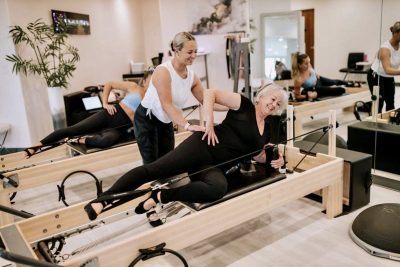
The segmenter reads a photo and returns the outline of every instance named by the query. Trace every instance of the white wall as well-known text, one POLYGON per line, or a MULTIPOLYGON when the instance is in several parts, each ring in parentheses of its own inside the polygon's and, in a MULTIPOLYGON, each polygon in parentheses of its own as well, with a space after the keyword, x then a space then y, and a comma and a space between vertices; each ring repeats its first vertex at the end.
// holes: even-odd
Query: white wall
MULTIPOLYGON (((163 52, 162 39, 162 28, 161 30, 162 25, 160 19, 160 9, 159 0, 144 0, 146 1, 141 1, 142 5, 142 14, 148 14, 146 15, 142 15, 143 32, 145 57, 147 65, 150 66, 152 65, 151 58, 158 56, 158 52, 163 52)), ((164 57, 166 56, 164 53, 164 57)))
MULTIPOLYGON (((36 1, 24 0, 2 0, 2 4, 9 7, 0 10, 6 14, 0 18, 6 23, 2 24, 7 29, 9 25, 24 25, 41 17, 46 22, 50 23, 50 10, 54 9, 86 14, 90 15, 91 35, 70 35, 69 43, 78 48, 81 59, 65 93, 82 90, 85 86, 102 84, 109 80, 121 79, 123 73, 129 73, 129 60, 132 59, 137 62, 147 62, 144 50, 142 14, 141 0, 104 0, 100 1, 92 0, 71 0, 67 1, 59 0, 40 0, 36 1)), ((13 95, 19 105, 25 105, 27 112, 21 111, 28 119, 22 119, 18 117, 23 115, 8 115, 7 120, 13 122, 13 132, 5 145, 12 147, 22 147, 35 144, 52 130, 52 124, 48 109, 46 86, 43 82, 28 76, 28 80, 21 76, 21 84, 17 82, 11 72, 10 64, 6 63, 7 71, 1 75, 2 80, 9 81, 3 85, 12 88, 16 91, 22 91, 24 96, 13 95)), ((10 51, 9 39, 0 43, 0 51, 10 51)), ((1 100, 9 98, 1 92, 1 100)), ((7 103, 8 108, 13 107, 14 103, 7 103)), ((7 30, 3 29, 1 34, 5 36, 7 30)))
POLYGON ((315 61, 314 66, 319 74, 333 78, 343 78, 343 74, 337 71, 347 65, 347 57, 349 52, 364 52, 368 54, 368 59, 371 61, 379 46, 380 24, 380 11, 381 1, 371 0, 327 0, 323 1, 313 0, 298 0, 292 2, 291 9, 294 10, 314 9, 315 19, 315 61))
POLYGON ((0 88, 0 122, 6 122, 12 125, 11 131, 8 135, 6 144, 7 146, 17 144, 21 144, 21 146, 26 146, 30 144, 30 138, 25 107, 23 99, 23 94, 20 81, 18 77, 14 75, 11 75, 11 66, 8 62, 4 60, 5 56, 15 52, 15 50, 11 40, 8 35, 8 27, 10 19, 8 9, 8 1, 4 0, 0 0, 0 81, 1 79, 0 88))

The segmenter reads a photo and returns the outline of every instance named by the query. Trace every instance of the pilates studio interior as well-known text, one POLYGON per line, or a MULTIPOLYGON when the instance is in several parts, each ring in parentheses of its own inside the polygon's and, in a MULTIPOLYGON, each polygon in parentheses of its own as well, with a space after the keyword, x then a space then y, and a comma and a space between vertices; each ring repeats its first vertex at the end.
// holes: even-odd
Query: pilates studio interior
MULTIPOLYGON (((0 100, 0 261, 0 266, 333 266, 399 266, 400 257, 400 156, 395 151, 400 148, 400 16, 400 1, 394 0, 116 0, 0 0, 0 100), (269 134, 268 145, 259 150, 266 158, 258 161, 253 153, 239 156, 199 171, 218 169, 227 185, 224 195, 209 201, 174 201, 163 203, 165 193, 198 181, 191 169, 177 175, 153 180, 137 189, 108 194, 111 187, 133 169, 148 171, 155 164, 145 158, 141 127, 148 126, 136 120, 142 107, 144 116, 169 126, 176 147, 191 142, 197 130, 217 129, 243 108, 216 97, 218 92, 227 99, 249 99, 256 105, 272 97, 256 94, 273 86, 289 101, 282 113, 268 116, 262 123, 269 134), (102 113, 110 114, 114 108, 128 119, 128 123, 111 122, 102 129, 82 127, 85 133, 71 133, 58 140, 43 141, 57 131, 68 129, 102 113), (182 80, 192 76, 191 91, 182 104, 174 103, 177 76, 182 80), (210 97, 228 106, 222 111, 206 111, 210 97), (163 121, 148 105, 152 96, 167 119, 163 121), (139 95, 140 90, 147 90, 133 109, 128 96, 139 95), (109 144, 88 142, 95 138, 112 138, 116 138, 109 144), (316 80, 310 91, 304 84, 313 74, 316 80), (169 113, 166 102, 171 103, 176 113, 169 113), (156 204, 149 209, 144 207, 152 200, 156 204), (323 78, 334 83, 321 86, 323 78), (94 204, 100 204, 103 209, 97 212, 94 204), (184 50, 189 50, 187 58, 182 60, 184 50), (174 63, 184 67, 180 74, 174 63), (188 39, 180 44, 178 35, 188 39), (90 219, 89 209, 97 215, 90 219), (328 89, 339 93, 325 94, 328 89), (204 98, 197 93, 201 88, 204 98)), ((172 161, 168 170, 186 164, 172 161)))

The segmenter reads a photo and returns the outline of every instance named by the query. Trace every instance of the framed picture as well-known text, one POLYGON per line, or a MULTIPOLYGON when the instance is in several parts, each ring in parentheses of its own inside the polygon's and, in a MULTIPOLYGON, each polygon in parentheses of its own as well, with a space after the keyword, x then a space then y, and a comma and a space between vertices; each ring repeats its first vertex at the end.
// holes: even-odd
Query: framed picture
POLYGON ((193 34, 222 34, 230 32, 245 31, 247 24, 247 13, 248 11, 247 0, 206 0, 204 1, 193 1, 190 6, 192 10, 187 13, 191 15, 192 24, 192 28, 190 32, 193 34))
POLYGON ((86 35, 90 34, 90 24, 89 15, 70 12, 64 11, 55 10, 51 10, 51 14, 55 32, 66 32, 70 34, 86 35))

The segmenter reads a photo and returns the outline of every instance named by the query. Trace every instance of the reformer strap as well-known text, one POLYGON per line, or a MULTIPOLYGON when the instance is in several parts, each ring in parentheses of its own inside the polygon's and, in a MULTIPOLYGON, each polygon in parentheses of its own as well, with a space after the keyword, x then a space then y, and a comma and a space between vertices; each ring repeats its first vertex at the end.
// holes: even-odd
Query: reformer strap
POLYGON ((58 201, 62 201, 66 207, 70 205, 66 202, 65 191, 64 193, 65 187, 64 185, 68 178, 69 178, 73 175, 77 174, 78 173, 83 173, 87 174, 95 180, 96 189, 96 193, 97 197, 100 197, 102 193, 102 181, 98 181, 100 180, 92 173, 88 171, 80 170, 69 173, 64 179, 63 178, 61 185, 57 185, 57 186, 59 193, 59 197, 58 201))
POLYGON ((162 243, 160 244, 149 248, 143 249, 139 249, 140 254, 130 263, 129 267, 133 267, 134 266, 140 261, 145 261, 154 257, 165 255, 167 252, 172 254, 179 258, 179 259, 183 264, 185 267, 189 266, 187 262, 183 256, 177 252, 173 250, 166 248, 165 249, 166 243, 162 243))

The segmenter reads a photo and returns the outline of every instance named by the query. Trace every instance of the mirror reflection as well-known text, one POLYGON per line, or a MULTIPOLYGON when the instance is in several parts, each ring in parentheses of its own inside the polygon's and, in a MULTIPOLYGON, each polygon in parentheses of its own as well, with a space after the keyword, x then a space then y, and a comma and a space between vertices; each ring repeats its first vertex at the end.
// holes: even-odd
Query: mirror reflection
MULTIPOLYGON (((299 91, 305 89, 303 84, 294 84, 296 80, 293 74, 293 52, 307 55, 308 68, 315 71, 317 75, 343 81, 344 92, 336 101, 329 97, 315 97, 317 102, 309 103, 306 93, 297 102, 295 94, 291 94, 296 118, 295 125, 296 135, 309 131, 327 122, 327 109, 319 108, 311 112, 312 107, 318 105, 336 109, 339 126, 336 133, 347 143, 349 149, 372 155, 372 171, 374 182, 378 183, 389 178, 383 185, 400 189, 399 182, 400 169, 396 164, 400 161, 400 157, 388 148, 400 146, 400 118, 400 113, 395 110, 400 107, 400 95, 396 90, 399 85, 399 34, 397 29, 399 17, 396 11, 400 9, 400 2, 391 0, 373 1, 282 1, 278 4, 273 1, 250 0, 249 5, 250 20, 255 24, 251 31, 251 37, 261 41, 256 43, 254 52, 251 59, 252 77, 277 81, 291 92, 298 85, 299 91), (370 100, 376 94, 377 101, 370 100), (373 89, 382 89, 374 92, 373 89)), ((307 71, 306 78, 311 77, 313 72, 307 71)))

